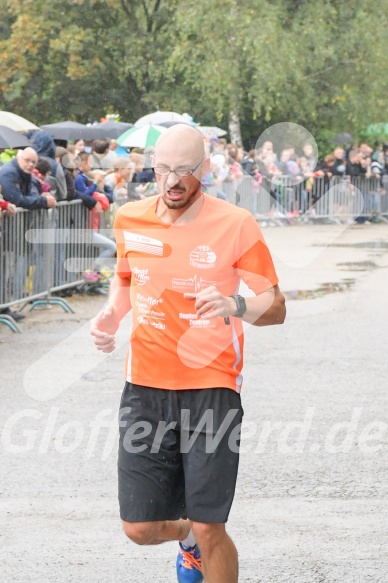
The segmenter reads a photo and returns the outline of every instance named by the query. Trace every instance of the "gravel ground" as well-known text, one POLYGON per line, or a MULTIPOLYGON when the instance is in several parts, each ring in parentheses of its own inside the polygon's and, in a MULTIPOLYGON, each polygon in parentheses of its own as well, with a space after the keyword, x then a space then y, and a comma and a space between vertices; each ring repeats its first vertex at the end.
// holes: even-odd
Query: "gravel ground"
MULTIPOLYGON (((388 242, 388 225, 327 226, 316 226, 267 229, 264 233, 274 256, 283 289, 295 298, 299 292, 317 290, 322 284, 348 282, 346 291, 326 294, 304 293, 308 299, 289 300, 285 326, 247 330, 243 404, 245 411, 243 446, 236 497, 228 526, 240 553, 241 583, 374 583, 387 581, 388 563, 387 449, 388 433, 386 375, 387 365, 388 249, 378 248, 379 241, 388 242), (375 248, 354 247, 375 242, 375 248)), ((150 583, 174 582, 175 542, 155 547, 139 547, 125 539, 121 531, 116 494, 116 415, 123 383, 123 368, 128 321, 120 329, 118 348, 110 357, 94 352, 88 337, 88 321, 104 303, 104 297, 71 297, 76 314, 66 314, 58 308, 28 313, 19 336, 0 326, 0 350, 2 356, 0 498, 0 577, 2 582, 35 583, 150 583), (92 423, 99 417, 102 426, 98 433, 92 431, 92 423)))

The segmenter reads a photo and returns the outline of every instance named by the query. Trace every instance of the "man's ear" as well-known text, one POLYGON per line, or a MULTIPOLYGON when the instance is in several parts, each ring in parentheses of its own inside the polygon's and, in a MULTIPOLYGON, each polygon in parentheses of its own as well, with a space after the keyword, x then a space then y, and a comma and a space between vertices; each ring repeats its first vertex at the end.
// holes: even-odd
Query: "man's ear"
POLYGON ((153 154, 151 154, 150 159, 152 168, 153 166, 154 168, 155 159, 155 155, 153 154))
POLYGON ((201 177, 204 177, 209 170, 210 166, 210 158, 208 157, 206 157, 203 162, 202 164, 201 177))

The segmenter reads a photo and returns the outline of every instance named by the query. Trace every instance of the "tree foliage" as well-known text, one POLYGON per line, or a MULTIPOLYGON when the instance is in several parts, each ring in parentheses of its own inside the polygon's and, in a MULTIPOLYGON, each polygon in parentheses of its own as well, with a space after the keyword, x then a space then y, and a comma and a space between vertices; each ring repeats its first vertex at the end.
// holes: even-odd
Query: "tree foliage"
POLYGON ((344 131, 357 132, 371 123, 384 121, 387 88, 386 59, 384 53, 388 20, 388 0, 377 3, 299 0, 175 0, 50 0, 0 0, 0 107, 20 114, 40 124, 68 118, 83 122, 117 111, 125 121, 132 121, 156 108, 188 112, 204 124, 218 124, 226 127, 232 113, 239 115, 245 146, 253 146, 261 131, 271 123, 290 121, 302 124, 321 140, 331 132, 344 131))

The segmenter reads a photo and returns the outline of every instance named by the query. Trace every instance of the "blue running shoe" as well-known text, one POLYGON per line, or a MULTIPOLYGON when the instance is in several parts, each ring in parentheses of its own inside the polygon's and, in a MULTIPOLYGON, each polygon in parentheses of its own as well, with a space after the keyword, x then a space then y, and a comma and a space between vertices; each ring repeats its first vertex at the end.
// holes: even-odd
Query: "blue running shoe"
POLYGON ((197 545, 185 549, 180 542, 179 544, 179 551, 176 564, 178 583, 203 583, 203 576, 201 570, 201 562, 200 551, 197 545))

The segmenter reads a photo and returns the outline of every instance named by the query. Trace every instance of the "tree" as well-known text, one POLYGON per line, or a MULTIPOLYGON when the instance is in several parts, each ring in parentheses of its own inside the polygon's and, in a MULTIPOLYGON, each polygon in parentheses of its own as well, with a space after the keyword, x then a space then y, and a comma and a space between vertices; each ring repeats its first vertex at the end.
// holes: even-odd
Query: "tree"
POLYGON ((383 0, 384 6, 366 5, 360 1, 344 4, 333 0, 328 2, 285 0, 274 2, 243 0, 235 4, 233 0, 215 0, 210 4, 202 0, 189 0, 178 7, 177 22, 180 35, 170 58, 170 70, 181 74, 185 85, 189 85, 207 103, 219 120, 233 119, 237 101, 245 139, 252 147, 263 129, 270 123, 289 121, 300 123, 319 137, 329 127, 333 133, 344 130, 357 132, 383 103, 387 83, 382 53, 387 26, 388 2, 383 0))
POLYGON ((55 121, 66 116, 81 121, 98 118, 108 110, 119 111, 123 118, 132 119, 143 114, 144 110, 153 104, 154 71, 167 57, 166 33, 174 7, 174 1, 157 0, 134 3, 127 0, 52 0, 49 4, 42 0, 27 1, 11 0, 5 3, 12 20, 10 36, 0 42, 3 57, 0 67, 2 102, 15 110, 30 116, 40 123, 55 121))
POLYGON ((323 145, 335 133, 345 131, 355 134, 370 123, 383 121, 387 89, 384 54, 385 39, 388 21, 388 0, 366 5, 360 0, 351 2, 304 0, 190 0, 53 0, 0 0, 0 106, 25 116, 40 124, 68 118, 83 122, 117 111, 125 121, 132 121, 157 108, 189 113, 204 125, 229 125, 231 138, 239 144, 242 135, 245 146, 254 147, 259 135, 268 125, 282 121, 291 121, 305 126, 323 145))

